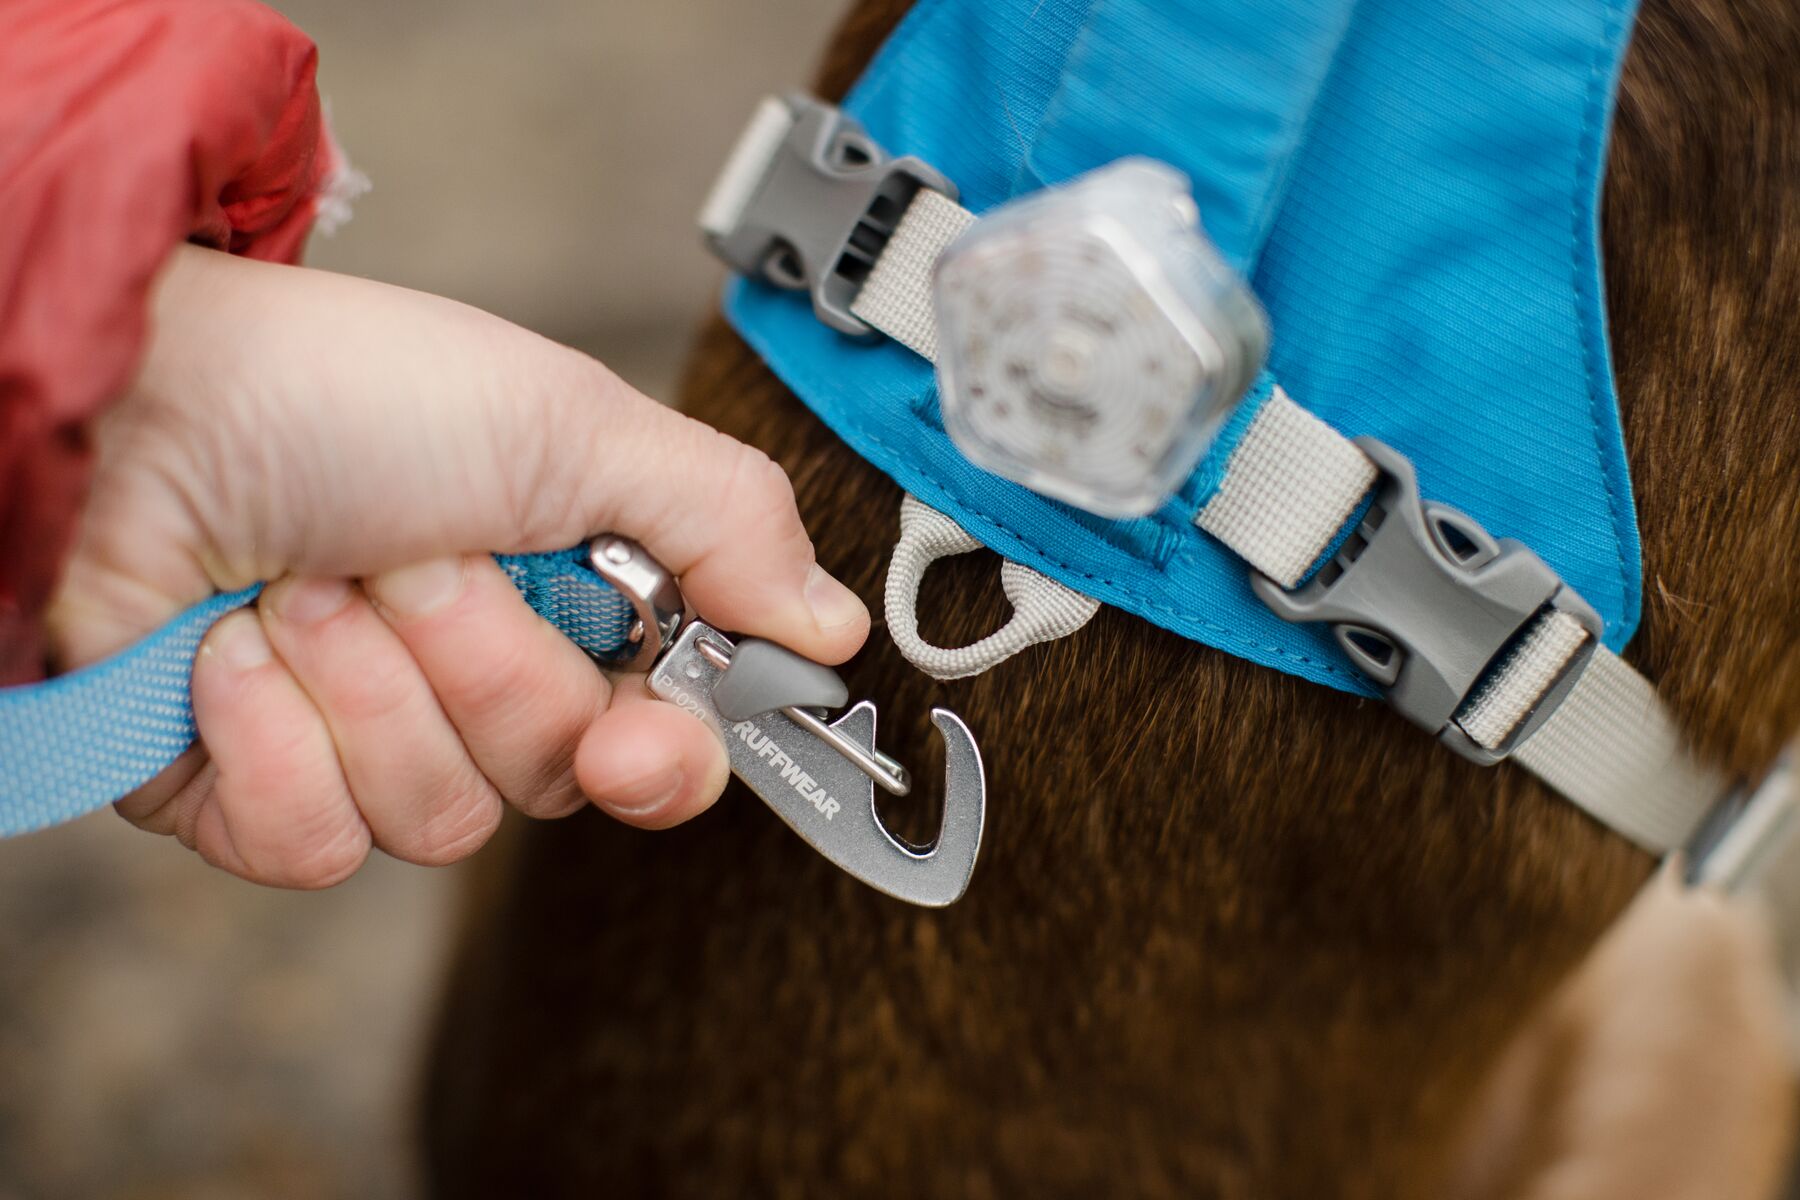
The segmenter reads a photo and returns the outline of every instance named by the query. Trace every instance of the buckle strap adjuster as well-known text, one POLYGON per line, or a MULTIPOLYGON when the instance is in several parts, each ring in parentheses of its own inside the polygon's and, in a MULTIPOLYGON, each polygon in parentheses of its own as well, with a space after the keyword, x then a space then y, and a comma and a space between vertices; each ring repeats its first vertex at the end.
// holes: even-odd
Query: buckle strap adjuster
POLYGON ((1380 471, 1374 498, 1360 526, 1310 581, 1289 592, 1258 572, 1251 577, 1256 595, 1285 621, 1330 623, 1336 640, 1360 671, 1379 685, 1395 709, 1463 756, 1487 765, 1507 757, 1549 717, 1583 671, 1604 630, 1598 614, 1537 555, 1515 539, 1493 539, 1480 524, 1454 508, 1421 500, 1411 461, 1379 440, 1364 437, 1354 442, 1380 471), (1454 720, 1470 696, 1547 608, 1568 613, 1590 634, 1553 683, 1499 747, 1477 744, 1454 720))
POLYGON ((859 336, 874 332, 869 325, 852 314, 850 306, 914 196, 922 187, 937 190, 954 199, 958 192, 948 179, 916 157, 890 157, 852 116, 801 94, 763 100, 739 140, 701 211, 700 224, 710 249, 739 273, 758 276, 779 287, 809 291, 818 319, 843 332, 859 336))

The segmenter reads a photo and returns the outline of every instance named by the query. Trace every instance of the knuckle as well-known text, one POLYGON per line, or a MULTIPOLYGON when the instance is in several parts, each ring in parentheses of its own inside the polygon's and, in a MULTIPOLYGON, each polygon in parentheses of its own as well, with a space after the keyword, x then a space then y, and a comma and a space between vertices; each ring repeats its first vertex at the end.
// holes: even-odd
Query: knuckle
POLYGON ((214 755, 225 749, 231 758, 254 765, 257 774, 275 784, 311 772, 332 744, 322 716, 315 710, 303 710, 293 702, 301 687, 283 667, 257 680, 255 688, 242 695, 227 713, 212 707, 208 711, 197 713, 202 744, 214 755))
MULTIPOLYGON (((485 745, 505 748, 505 761, 554 764, 566 759, 573 744, 605 699, 603 677, 575 653, 558 631, 534 618, 530 625, 507 636, 493 638, 478 658, 464 663, 454 679, 437 680, 438 696, 453 713, 466 740, 472 736, 485 745)), ((553 764, 536 771, 534 779, 555 771, 553 764)))
POLYGON ((746 533, 754 537, 761 562, 785 564, 792 561, 812 563, 814 555, 812 542, 800 516, 793 482, 783 467, 760 449, 738 443, 720 433, 719 437, 735 448, 734 465, 721 490, 719 511, 728 517, 721 530, 720 548, 740 543, 746 533))
POLYGON ((324 787, 296 795, 289 784, 285 796, 273 788, 261 795, 232 797, 230 787, 221 781, 221 806, 244 813, 251 805, 278 808, 288 814, 279 826, 267 830, 260 838, 237 838, 239 851, 251 877, 268 885, 305 890, 328 888, 352 876, 365 860, 372 845, 371 834, 348 795, 324 787))
POLYGON ((543 674, 535 669, 534 638, 495 638, 485 649, 477 661, 473 658, 446 666, 461 667, 438 682, 441 699, 464 715, 462 719, 482 724, 500 720, 529 701, 531 694, 530 682, 543 674))
POLYGON ((418 699, 418 689, 423 686, 412 672, 372 670, 353 668, 334 672, 335 676, 319 689, 324 694, 335 718, 349 725, 388 726, 407 718, 418 699))
POLYGON ((366 860, 371 844, 366 828, 357 823, 347 822, 330 837, 319 839, 304 839, 293 844, 268 873, 278 885, 305 890, 317 890, 331 887, 346 880, 356 872, 366 860))
MULTIPOLYGON (((616 421, 607 417, 638 399, 628 385, 598 361, 578 351, 546 342, 542 374, 549 382, 545 391, 529 400, 529 411, 510 410, 496 424, 492 438, 504 451, 503 461, 526 469, 501 471, 510 518, 525 545, 580 535, 580 506, 597 461, 605 462, 616 435, 616 421), (591 453, 569 453, 571 431, 587 431, 594 448, 591 453)), ((646 400, 654 414, 666 411, 646 400)))
POLYGON ((773 519, 798 523, 794 488, 785 470, 760 449, 736 442, 723 434, 715 435, 731 447, 732 463, 721 497, 724 511, 737 514, 742 519, 757 521, 773 519))
POLYGON ((586 804, 586 799, 576 779, 572 755, 564 755, 562 762, 551 764, 533 780, 517 789, 517 794, 508 797, 509 802, 522 813, 535 819, 551 819, 565 816, 586 804))
POLYGON ((417 831, 402 850, 390 850, 398 857, 421 866, 443 866, 462 861, 484 846, 498 828, 504 810, 497 795, 484 781, 478 784, 472 782, 461 785, 417 831))

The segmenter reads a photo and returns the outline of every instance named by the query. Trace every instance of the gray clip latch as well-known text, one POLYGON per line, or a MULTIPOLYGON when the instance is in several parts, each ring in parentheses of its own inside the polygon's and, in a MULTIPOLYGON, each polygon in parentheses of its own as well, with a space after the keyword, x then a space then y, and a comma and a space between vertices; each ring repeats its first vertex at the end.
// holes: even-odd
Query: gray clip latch
POLYGON ((625 655, 603 665, 649 672, 649 690, 705 723, 722 742, 732 771, 798 834, 832 862, 877 889, 914 904, 942 907, 964 893, 978 854, 985 817, 985 774, 975 741, 963 721, 948 709, 933 709, 930 717, 944 744, 945 782, 939 836, 928 848, 911 845, 890 833, 875 803, 875 787, 902 797, 912 790, 908 770, 876 746, 876 709, 864 700, 831 721, 823 711, 848 699, 844 684, 831 669, 768 642, 732 639, 698 618, 689 618, 675 577, 634 541, 606 534, 593 542, 589 560, 596 574, 629 601, 635 615, 625 655))
POLYGON ((1410 460, 1378 440, 1359 437, 1354 442, 1382 473, 1376 494, 1363 520, 1335 557, 1302 586, 1290 592, 1258 573, 1252 576, 1253 591, 1278 615, 1291 622, 1329 622, 1339 644, 1361 672, 1384 689, 1386 698, 1403 716, 1431 732, 1460 755, 1486 765, 1502 760, 1524 742, 1558 706, 1600 642, 1603 625, 1597 613, 1530 549, 1513 539, 1494 539, 1477 522, 1455 509, 1421 500, 1410 460), (1491 750, 1475 742, 1453 719, 1473 690, 1501 660, 1542 610, 1563 610, 1590 634, 1557 680, 1502 746, 1491 750))
POLYGON ((872 333, 871 327, 850 313, 850 306, 918 189, 931 187, 954 199, 957 190, 944 176, 916 157, 890 157, 855 120, 836 108, 800 94, 764 100, 745 129, 706 201, 699 222, 709 248, 738 273, 760 276, 778 287, 809 290, 817 316, 832 327, 855 336, 872 333))

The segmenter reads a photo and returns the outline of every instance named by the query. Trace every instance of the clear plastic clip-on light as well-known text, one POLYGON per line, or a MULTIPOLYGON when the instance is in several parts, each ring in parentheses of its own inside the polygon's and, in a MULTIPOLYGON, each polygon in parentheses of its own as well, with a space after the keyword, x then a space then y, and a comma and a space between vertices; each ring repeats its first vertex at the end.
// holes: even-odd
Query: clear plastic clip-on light
POLYGON ((944 427, 965 455, 984 468, 1098 515, 1130 518, 1151 512, 1184 481, 1259 371, 1269 345, 1266 320, 1250 292, 1203 235, 1186 176, 1159 162, 1133 157, 987 213, 945 251, 937 266, 933 294, 940 347, 937 362, 944 427))
POLYGON ((978 853, 985 817, 985 776, 979 752, 966 724, 948 709, 932 709, 932 721, 946 745, 946 779, 942 823, 935 844, 922 848, 906 844, 888 831, 875 807, 875 787, 905 797, 912 787, 907 769, 875 746, 875 705, 862 700, 832 721, 824 713, 846 704, 847 688, 834 671, 771 642, 755 639, 734 640, 702 621, 687 617, 676 581, 662 565, 631 540, 609 534, 594 541, 589 555, 594 572, 631 601, 636 617, 623 657, 603 664, 613 668, 648 672, 650 690, 706 723, 724 744, 732 771, 802 838, 839 867, 879 890, 909 903, 937 907, 956 901, 966 890, 978 853))

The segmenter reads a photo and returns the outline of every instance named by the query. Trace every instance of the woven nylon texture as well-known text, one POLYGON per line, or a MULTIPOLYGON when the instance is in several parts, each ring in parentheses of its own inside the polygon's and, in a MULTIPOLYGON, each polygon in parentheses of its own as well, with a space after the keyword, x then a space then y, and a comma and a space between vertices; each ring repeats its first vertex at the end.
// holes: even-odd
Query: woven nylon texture
POLYGON ((934 364, 938 353, 936 322, 931 299, 931 282, 937 261, 945 249, 972 224, 975 216, 940 192, 924 188, 915 195, 851 308, 854 315, 934 364))
MULTIPOLYGON (((1532 547, 1603 615, 1608 646, 1623 646, 1638 621, 1638 544, 1603 327, 1595 215, 1614 82, 1631 22, 1630 0, 1515 0, 1512 4, 1446 5, 1437 0, 1090 0, 919 0, 845 103, 890 152, 918 154, 954 179, 974 212, 1129 154, 1157 156, 1190 174, 1211 236, 1248 274, 1274 325, 1270 372, 1299 403, 1347 435, 1376 435, 1415 461, 1423 492, 1532 547)), ((1251 660, 1351 691, 1370 692, 1321 628, 1285 625, 1252 596, 1241 561, 1190 523, 1220 482, 1226 452, 1272 386, 1267 377, 1196 475, 1161 511, 1133 522, 1092 518, 976 469, 942 433, 931 368, 901 344, 846 339, 815 321, 804 296, 741 281, 728 292, 727 315, 776 371, 845 441, 925 503, 947 514, 996 551, 1106 602, 1251 660)))
POLYGON ((946 681, 979 675, 1030 646, 1071 635, 1081 629, 1098 611, 1098 602, 1018 563, 1003 562, 1000 571, 1003 591, 1014 611, 1006 623, 991 634, 963 647, 947 648, 930 644, 919 634, 917 608, 921 583, 930 566, 940 559, 979 550, 981 545, 953 521, 906 494, 901 500, 900 535, 886 577, 883 608, 890 635, 907 661, 934 678, 946 681))
MULTIPOLYGON (((1503 662, 1488 674, 1455 715, 1455 721, 1476 744, 1494 751, 1502 745, 1554 683, 1589 636, 1577 620, 1566 612, 1552 611, 1539 617, 1503 662)), ((1589 753, 1598 757, 1613 752, 1610 746, 1590 746, 1589 753)))
POLYGON ((1603 822, 1651 852, 1664 853, 1684 845, 1725 790, 1728 782, 1685 753, 1683 737, 1649 683, 1610 651, 1600 647, 1562 704, 1511 758, 1603 822))
POLYGON ((1294 588, 1334 542, 1377 478, 1377 468, 1353 444, 1277 390, 1262 406, 1232 454, 1220 484, 1198 516, 1198 525, 1283 588, 1294 588))
MULTIPOLYGON (((151 779, 189 747, 196 736, 189 687, 194 655, 207 630, 224 615, 255 600, 260 587, 214 597, 187 610, 151 636, 110 659, 41 684, 0 690, 0 836, 19 834, 67 821, 109 804, 151 779)), ((585 546, 553 554, 501 557, 497 560, 534 609, 592 654, 608 654, 622 647, 633 616, 628 601, 584 566, 585 546)))

